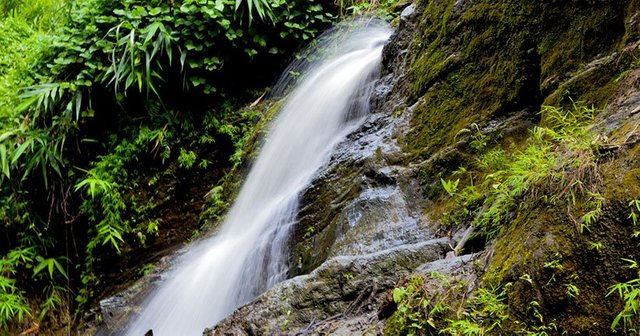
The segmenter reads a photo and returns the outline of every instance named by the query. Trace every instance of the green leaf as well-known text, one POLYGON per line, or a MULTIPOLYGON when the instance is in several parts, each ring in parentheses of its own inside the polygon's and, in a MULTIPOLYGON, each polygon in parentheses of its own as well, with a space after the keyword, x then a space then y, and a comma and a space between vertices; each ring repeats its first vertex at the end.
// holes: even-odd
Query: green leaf
POLYGON ((394 288, 393 293, 393 299, 395 303, 400 303, 404 298, 406 294, 406 289, 402 288, 394 288))
POLYGON ((156 21, 146 27, 146 36, 144 42, 144 44, 148 43, 155 35, 158 30, 163 27, 162 23, 160 21, 156 21))
POLYGON ((182 49, 180 49, 180 59, 181 71, 185 70, 184 69, 185 59, 186 61, 187 55, 187 51, 182 49))
POLYGON ((161 13, 162 11, 162 9, 158 7, 155 7, 150 10, 149 11, 149 15, 154 16, 155 16, 161 13))
POLYGON ((7 159, 7 150, 5 145, 4 144, 0 144, 0 161, 2 168, 2 173, 8 178, 10 178, 10 174, 9 163, 7 159))
POLYGON ((142 72, 136 71, 136 75, 138 84, 139 92, 142 92, 143 84, 142 72))
POLYGON ((456 194, 460 179, 454 180, 456 181, 445 180, 441 178, 441 183, 443 186, 445 190, 450 196, 454 196, 456 194))
POLYGON ((26 149, 33 144, 33 139, 29 138, 22 143, 13 154, 13 157, 11 163, 13 165, 18 161, 26 149))
POLYGON ((63 268, 63 267, 57 260, 53 259, 53 262, 55 266, 58 271, 63 277, 68 278, 67 274, 63 268))
POLYGON ((187 40, 185 44, 186 49, 188 50, 192 50, 196 49, 196 46, 193 40, 187 40))
POLYGON ((39 256, 36 258, 39 263, 34 267, 34 271, 33 272, 34 276, 38 274, 45 268, 49 265, 48 264, 46 260, 40 256, 39 256))
POLYGON ((16 134, 17 131, 15 130, 9 130, 11 131, 7 131, 1 135, 0 136, 0 142, 2 142, 4 141, 15 134, 16 134))
POLYGON ((76 92, 75 107, 76 120, 79 120, 80 118, 80 113, 82 102, 83 95, 81 90, 79 90, 76 92))

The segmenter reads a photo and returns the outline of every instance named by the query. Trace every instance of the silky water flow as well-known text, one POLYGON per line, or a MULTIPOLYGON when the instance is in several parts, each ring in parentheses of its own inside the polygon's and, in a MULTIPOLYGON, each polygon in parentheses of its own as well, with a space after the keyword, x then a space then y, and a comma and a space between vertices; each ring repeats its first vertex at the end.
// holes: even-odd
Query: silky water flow
POLYGON ((138 315, 133 317, 127 328, 116 334, 141 336, 152 329, 154 336, 171 335, 201 335, 205 328, 213 326, 243 304, 248 302, 277 283, 286 279, 289 261, 287 246, 296 217, 300 193, 308 186, 316 171, 328 161, 335 146, 361 124, 368 110, 371 90, 379 73, 383 45, 390 35, 390 31, 382 24, 369 21, 349 23, 326 34, 315 43, 314 52, 307 54, 305 66, 301 69, 302 61, 292 65, 278 85, 281 92, 286 85, 292 89, 274 122, 236 200, 218 232, 187 247, 150 295, 146 298, 138 315), (294 73, 293 69, 302 76, 294 80, 287 74, 294 73))

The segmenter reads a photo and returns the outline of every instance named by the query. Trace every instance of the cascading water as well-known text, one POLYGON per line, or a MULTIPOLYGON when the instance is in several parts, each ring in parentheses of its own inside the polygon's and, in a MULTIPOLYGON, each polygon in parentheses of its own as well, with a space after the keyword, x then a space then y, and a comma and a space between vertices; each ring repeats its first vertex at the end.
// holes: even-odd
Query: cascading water
POLYGON ((179 257, 174 268, 146 300, 142 311, 122 334, 140 336, 152 329, 155 335, 200 335, 203 331, 225 317, 240 305, 247 302, 275 284, 285 279, 288 268, 287 245, 297 212, 299 194, 308 184, 319 167, 328 160, 334 147, 361 122, 368 106, 369 94, 380 64, 383 45, 390 35, 388 29, 372 23, 359 23, 346 30, 338 30, 337 37, 326 39, 320 55, 314 55, 322 59, 302 71, 304 78, 292 91, 273 124, 260 153, 218 234, 192 245, 179 257))

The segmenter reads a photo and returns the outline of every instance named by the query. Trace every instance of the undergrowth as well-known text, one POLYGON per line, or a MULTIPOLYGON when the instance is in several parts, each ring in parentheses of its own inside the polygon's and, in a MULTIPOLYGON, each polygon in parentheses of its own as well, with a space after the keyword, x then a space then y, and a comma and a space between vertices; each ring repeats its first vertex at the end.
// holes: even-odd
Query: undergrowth
POLYGON ((525 322, 511 314, 509 308, 508 293, 513 283, 507 283, 501 286, 484 286, 469 292, 469 284, 456 278, 434 272, 430 276, 420 275, 413 275, 399 284, 393 291, 393 299, 398 308, 387 321, 383 335, 450 335, 454 336, 465 335, 485 335, 518 334, 534 336, 544 336, 553 334, 557 327, 554 322, 546 323, 539 309, 540 305, 536 300, 530 300, 525 322))
POLYGON ((599 178, 597 173, 598 151, 596 137, 590 130, 595 113, 594 108, 575 102, 570 110, 547 106, 542 109, 542 124, 532 130, 524 148, 507 151, 500 146, 486 150, 486 139, 479 143, 478 136, 472 137, 477 145, 473 148, 480 153, 475 165, 468 168, 460 167, 453 175, 455 179, 442 179, 443 188, 452 198, 452 208, 444 217, 443 224, 452 226, 465 222, 471 222, 487 239, 498 236, 515 213, 540 202, 550 204, 556 204, 561 201, 565 201, 571 209, 576 205, 580 196, 588 195, 590 210, 577 221, 577 228, 582 231, 587 230, 596 221, 601 209, 603 201, 597 192, 599 178))
POLYGON ((409 277, 393 290, 393 300, 397 307, 396 312, 388 319, 385 330, 385 335, 418 335, 434 333, 445 326, 442 320, 452 312, 455 302, 459 301, 458 294, 464 287, 463 282, 452 281, 440 273, 433 272, 429 275, 414 275, 409 277))
POLYGON ((626 282, 618 283, 610 287, 610 290, 607 296, 615 294, 623 301, 623 308, 616 316, 612 322, 611 326, 612 332, 620 329, 627 333, 636 334, 640 325, 640 272, 638 272, 638 266, 637 262, 633 260, 625 259, 628 263, 628 267, 636 271, 637 273, 637 277, 626 282))

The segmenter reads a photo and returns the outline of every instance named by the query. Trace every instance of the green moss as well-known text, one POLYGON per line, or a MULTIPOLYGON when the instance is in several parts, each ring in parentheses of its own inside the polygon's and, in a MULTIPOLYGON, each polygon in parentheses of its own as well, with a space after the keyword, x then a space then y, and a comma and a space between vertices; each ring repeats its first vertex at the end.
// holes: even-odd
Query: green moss
MULTIPOLYGON (((488 120, 523 109, 537 111, 543 99, 541 95, 556 90, 569 74, 573 73, 598 54, 611 51, 619 46, 625 32, 624 19, 630 8, 617 1, 592 1, 590 5, 565 2, 532 3, 528 1, 485 1, 453 5, 455 1, 423 1, 418 5, 424 9, 418 23, 419 34, 410 46, 413 59, 409 61, 410 95, 418 102, 412 117, 410 134, 404 139, 405 149, 415 157, 426 158, 444 145, 451 142, 457 132, 472 122, 488 120)), ((611 83, 618 71, 611 73, 610 68, 603 68, 604 77, 594 74, 590 79, 597 79, 599 90, 588 90, 588 79, 580 86, 564 87, 560 92, 571 90, 574 98, 583 96, 599 106, 609 98, 614 87, 611 83)))
POLYGON ((620 208, 621 216, 626 212, 627 205, 630 200, 640 198, 640 146, 637 145, 627 152, 604 164, 602 168, 602 175, 604 176, 603 187, 603 195, 608 199, 618 201, 620 208))
POLYGON ((517 280, 522 274, 539 272, 542 267, 542 262, 554 254, 565 249, 566 241, 558 242, 554 240, 544 240, 543 232, 548 229, 549 223, 553 222, 553 213, 547 210, 536 214, 526 213, 522 214, 513 220, 502 236, 496 242, 493 248, 494 257, 483 279, 488 283, 497 284, 517 280), (517 269, 521 265, 525 265, 526 269, 517 269), (540 227, 540 231, 536 228, 540 227))
POLYGON ((502 237, 496 242, 488 271, 484 276, 483 283, 498 285, 510 282, 517 283, 509 292, 509 303, 511 314, 524 320, 528 313, 530 301, 535 300, 540 305, 539 310, 546 320, 555 319, 559 329, 570 333, 599 334, 608 334, 610 322, 615 314, 611 308, 620 305, 615 299, 606 297, 608 287, 614 283, 614 279, 623 276, 625 271, 620 259, 629 253, 621 246, 627 246, 631 239, 616 227, 611 227, 609 223, 600 223, 609 230, 604 233, 599 232, 586 235, 580 235, 567 215, 562 215, 565 204, 542 209, 536 208, 517 217, 502 237), (575 285, 581 292, 574 298, 568 296, 566 291, 567 285, 575 285), (600 252, 589 247, 588 242, 594 240, 603 243, 603 248, 600 252))
POLYGON ((620 79, 623 79, 634 66, 634 61, 638 55, 638 51, 634 49, 618 54, 614 54, 607 56, 596 62, 587 69, 582 70, 576 74, 570 79, 559 85, 544 101, 544 105, 554 105, 559 106, 568 105, 577 100, 588 101, 596 106, 597 108, 604 109, 611 100, 620 86, 620 79))

